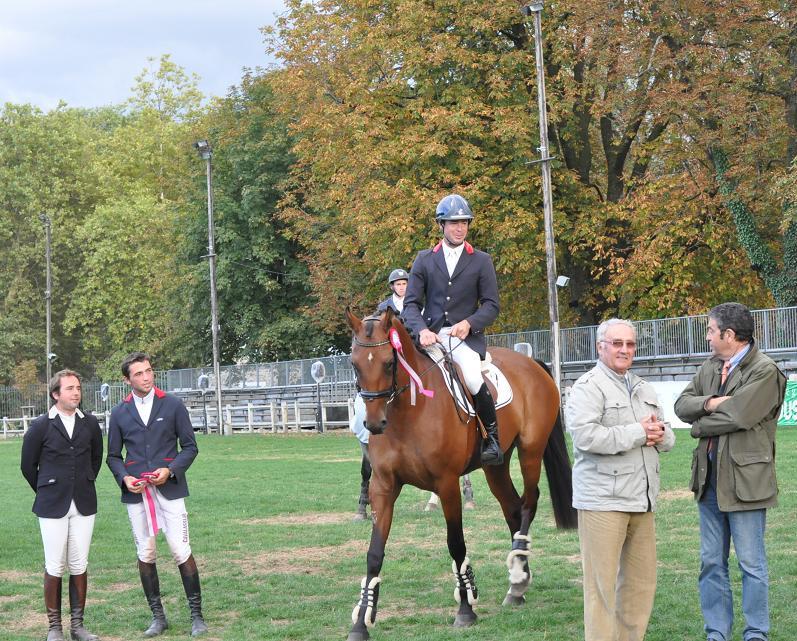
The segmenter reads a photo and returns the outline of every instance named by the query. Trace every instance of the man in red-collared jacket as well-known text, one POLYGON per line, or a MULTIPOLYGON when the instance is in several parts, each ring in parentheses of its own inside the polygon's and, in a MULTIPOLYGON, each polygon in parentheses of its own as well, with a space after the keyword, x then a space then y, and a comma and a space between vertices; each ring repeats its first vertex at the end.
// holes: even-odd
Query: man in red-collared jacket
POLYGON ((473 215, 467 201, 461 196, 453 194, 442 199, 436 208, 436 220, 444 237, 433 249, 420 251, 411 269, 402 316, 423 348, 438 342, 451 353, 452 358, 461 368, 465 384, 473 395, 475 408, 489 436, 483 446, 481 458, 482 465, 500 465, 503 461, 503 455, 498 441, 495 405, 481 374, 481 362, 486 354, 484 331, 499 315, 499 302, 496 272, 489 254, 475 249, 465 241, 473 215))
POLYGON ((159 528, 163 530, 171 552, 178 566, 188 601, 192 624, 191 636, 198 636, 208 631, 202 615, 200 582, 196 563, 190 547, 188 521, 184 498, 189 494, 185 474, 199 452, 187 410, 180 399, 155 388, 150 356, 142 352, 135 352, 125 358, 121 367, 125 382, 132 387, 132 392, 112 410, 109 426, 107 463, 122 491, 122 502, 126 504, 137 550, 139 571, 143 588, 153 615, 152 623, 143 634, 148 637, 156 636, 169 628, 161 600, 156 561, 156 535, 159 528))

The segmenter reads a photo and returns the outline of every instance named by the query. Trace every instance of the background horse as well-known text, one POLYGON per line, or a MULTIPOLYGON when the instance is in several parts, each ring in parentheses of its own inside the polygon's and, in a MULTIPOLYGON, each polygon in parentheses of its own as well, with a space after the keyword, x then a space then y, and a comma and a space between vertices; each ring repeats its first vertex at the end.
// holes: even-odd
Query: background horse
MULTIPOLYGON (((394 505, 404 484, 435 492, 440 496, 447 528, 447 542, 456 581, 455 597, 459 604, 454 626, 469 626, 477 620, 472 608, 478 595, 474 574, 466 554, 458 479, 464 473, 480 467, 480 438, 473 416, 464 426, 440 371, 427 355, 418 351, 404 325, 388 311, 380 316, 360 319, 347 310, 346 315, 353 334, 351 359, 361 396, 366 400, 366 426, 372 434, 369 443, 373 472, 370 488, 373 525, 367 560, 367 575, 362 579, 360 599, 354 609, 348 641, 366 640, 376 619, 381 567, 392 521, 394 505), (400 355, 420 377, 424 387, 435 391, 434 398, 412 393, 408 371, 400 362, 400 355)), ((551 376, 536 361, 508 349, 489 349, 493 361, 509 380, 515 398, 497 412, 501 448, 507 453, 503 465, 483 468, 490 489, 500 503, 513 543, 506 563, 510 569, 510 588, 504 604, 523 604, 530 577, 528 565, 528 530, 537 510, 541 464, 544 459, 556 524, 562 529, 576 526, 576 512, 571 508, 572 491, 571 470, 559 414, 559 392, 551 376), (510 451, 516 447, 523 479, 523 496, 519 496, 509 475, 510 451)))

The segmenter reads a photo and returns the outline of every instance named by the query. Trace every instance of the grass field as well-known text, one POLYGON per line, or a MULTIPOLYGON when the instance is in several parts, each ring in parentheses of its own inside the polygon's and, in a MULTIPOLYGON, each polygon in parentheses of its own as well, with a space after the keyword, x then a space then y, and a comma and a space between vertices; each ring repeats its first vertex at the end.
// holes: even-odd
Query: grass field
MULTIPOLYGON (((350 522, 359 490, 359 448, 355 439, 348 434, 199 436, 200 455, 188 474, 193 495, 188 500, 193 548, 202 573, 205 615, 211 631, 207 638, 233 641, 345 639, 364 570, 370 524, 350 522)), ((473 475, 477 509, 465 515, 467 543, 480 590, 477 625, 467 630, 453 630, 453 584, 441 513, 423 513, 426 493, 406 487, 399 501, 383 573, 378 622, 372 634, 373 641, 402 640, 569 641, 583 639, 579 556, 576 532, 554 529, 546 486, 532 533, 532 568, 534 577, 526 605, 515 610, 500 607, 507 585, 508 532, 480 471, 473 475)), ((662 491, 657 518, 659 561, 658 595, 647 637, 649 641, 704 640, 696 586, 698 538, 696 509, 686 487, 693 440, 679 431, 676 449, 662 457, 662 491)), ((33 495, 18 470, 21 440, 0 441, 0 641, 27 641, 45 638, 46 626, 41 590, 42 554, 37 519, 30 511, 33 495)), ((98 480, 100 506, 90 558, 87 626, 105 641, 139 639, 150 618, 138 580, 134 548, 125 511, 109 471, 104 467, 98 480)), ((797 431, 785 429, 778 435, 778 467, 782 506, 770 511, 767 540, 770 560, 772 641, 797 640, 795 526, 797 431)), ((161 586, 171 626, 163 639, 186 638, 190 627, 179 576, 164 541, 159 542, 161 586)), ((734 639, 741 639, 740 614, 734 639)), ((739 573, 732 574, 738 596, 739 573)))

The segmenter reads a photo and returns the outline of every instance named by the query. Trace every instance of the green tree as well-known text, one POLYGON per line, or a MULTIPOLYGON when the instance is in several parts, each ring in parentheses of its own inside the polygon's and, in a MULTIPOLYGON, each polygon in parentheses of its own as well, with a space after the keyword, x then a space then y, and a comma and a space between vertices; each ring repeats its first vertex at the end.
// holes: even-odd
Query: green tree
POLYGON ((84 250, 75 234, 84 219, 102 199, 99 177, 94 169, 95 150, 108 114, 103 110, 89 112, 61 107, 47 113, 25 105, 6 105, 0 112, 0 236, 4 249, 0 254, 0 381, 8 382, 16 366, 33 357, 43 378, 45 367, 45 236, 40 214, 48 215, 52 223, 52 305, 53 349, 59 356, 56 366, 70 366, 91 374, 91 365, 84 360, 80 343, 63 332, 62 323, 71 301, 71 293, 80 277, 84 250))
POLYGON ((87 218, 79 231, 79 239, 86 248, 85 277, 80 280, 72 294, 73 303, 66 318, 66 327, 81 338, 86 357, 96 363, 98 372, 101 376, 119 378, 118 366, 123 356, 131 351, 144 350, 156 355, 159 368, 182 363, 180 345, 185 322, 184 307, 178 295, 184 278, 184 270, 175 259, 175 234, 181 215, 174 205, 160 202, 148 188, 130 189, 124 199, 120 198, 98 207, 87 218))
MULTIPOLYGON (((275 215, 294 157, 290 150, 292 141, 284 118, 275 111, 269 74, 247 74, 226 99, 218 101, 205 117, 205 124, 213 146, 213 178, 222 361, 229 362, 240 360, 258 361, 300 358, 322 353, 335 338, 319 332, 307 316, 310 304, 307 268, 298 255, 298 244, 285 236, 285 224, 275 215)), ((207 249, 206 193, 204 180, 197 179, 193 206, 197 213, 192 219, 184 261, 193 265, 190 297, 192 352, 203 362, 210 362, 209 283, 207 262, 197 260, 207 249)))
POLYGON ((148 67, 137 79, 132 98, 120 112, 114 127, 99 141, 93 167, 101 179, 103 203, 95 208, 76 232, 85 249, 85 272, 74 291, 64 328, 83 343, 86 352, 104 376, 116 376, 121 355, 136 349, 145 349, 157 354, 159 367, 186 365, 187 299, 182 296, 189 275, 187 266, 178 260, 190 214, 187 204, 195 162, 190 145, 193 140, 193 126, 199 115, 199 95, 195 77, 190 78, 165 55, 157 68, 148 67))

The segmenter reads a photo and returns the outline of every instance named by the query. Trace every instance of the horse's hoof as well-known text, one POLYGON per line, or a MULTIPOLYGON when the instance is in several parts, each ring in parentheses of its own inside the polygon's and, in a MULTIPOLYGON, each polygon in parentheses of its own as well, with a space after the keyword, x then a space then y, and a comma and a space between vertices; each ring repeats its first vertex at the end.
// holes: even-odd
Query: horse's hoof
POLYGON ((475 509, 475 502, 473 501, 466 501, 463 506, 465 510, 471 510, 475 509))
POLYGON ((361 521, 370 520, 370 519, 365 513, 356 512, 352 519, 353 522, 357 522, 361 521))
POLYGON ((369 634, 367 630, 362 632, 356 631, 351 631, 347 637, 347 641, 367 641, 369 638, 369 634))
POLYGON ((469 627, 475 624, 478 616, 474 613, 470 613, 466 614, 458 613, 455 618, 453 626, 457 628, 462 628, 469 627))
POLYGON ((510 594, 507 594, 503 601, 502 605, 507 606, 519 606, 524 605, 526 601, 524 596, 518 596, 510 594))

